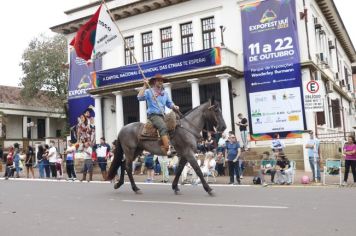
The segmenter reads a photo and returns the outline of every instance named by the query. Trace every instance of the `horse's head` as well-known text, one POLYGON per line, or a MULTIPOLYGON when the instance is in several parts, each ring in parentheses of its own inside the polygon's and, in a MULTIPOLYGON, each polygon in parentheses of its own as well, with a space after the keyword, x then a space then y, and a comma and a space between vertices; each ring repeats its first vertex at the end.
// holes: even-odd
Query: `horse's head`
POLYGON ((207 109, 205 110, 203 115, 204 117, 204 119, 208 127, 211 128, 215 127, 216 131, 221 132, 222 132, 226 129, 226 125, 222 115, 222 110, 221 112, 220 104, 213 98, 209 100, 209 105, 207 109))

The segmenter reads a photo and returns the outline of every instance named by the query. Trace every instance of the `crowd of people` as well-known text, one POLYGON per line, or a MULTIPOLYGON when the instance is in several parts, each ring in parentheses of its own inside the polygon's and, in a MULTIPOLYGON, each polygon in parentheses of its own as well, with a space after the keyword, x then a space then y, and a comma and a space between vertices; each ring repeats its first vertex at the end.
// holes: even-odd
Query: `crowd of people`
MULTIPOLYGON (((114 142, 111 147, 106 143, 105 138, 101 138, 99 144, 94 145, 88 140, 80 144, 68 142, 67 148, 63 154, 58 153, 53 140, 49 144, 37 146, 37 151, 30 145, 23 151, 17 142, 9 149, 5 159, 5 180, 11 177, 18 178, 22 175, 28 178, 35 178, 34 167, 38 167, 39 178, 50 178, 59 179, 63 178, 62 166, 66 167, 67 180, 77 180, 77 175, 75 169, 75 159, 83 158, 83 164, 81 168, 82 174, 81 181, 93 181, 93 166, 97 163, 102 175, 102 180, 106 180, 108 160, 113 157, 114 142)), ((227 174, 230 178, 228 184, 240 184, 243 177, 244 165, 242 154, 245 150, 232 131, 226 135, 222 134, 219 138, 209 133, 197 143, 197 152, 195 156, 198 164, 204 176, 223 176, 227 174)), ((276 133, 271 143, 271 151, 264 152, 254 182, 266 186, 270 184, 292 184, 292 180, 295 162, 288 160, 284 151, 285 145, 276 133), (266 175, 270 175, 270 181, 266 181, 266 175)), ((135 159, 132 165, 133 174, 147 174, 146 183, 152 183, 156 175, 162 175, 162 182, 169 182, 169 176, 175 174, 180 162, 174 147, 170 147, 167 156, 158 156, 145 151, 135 159)), ((321 158, 320 151, 320 142, 310 131, 310 137, 305 146, 307 151, 312 172, 312 181, 321 182, 320 167, 321 158)), ((349 135, 343 149, 345 163, 344 180, 343 185, 347 185, 348 176, 351 169, 354 184, 356 187, 356 146, 355 137, 349 135)), ((188 162, 182 172, 182 183, 198 184, 200 180, 191 166, 188 162)))

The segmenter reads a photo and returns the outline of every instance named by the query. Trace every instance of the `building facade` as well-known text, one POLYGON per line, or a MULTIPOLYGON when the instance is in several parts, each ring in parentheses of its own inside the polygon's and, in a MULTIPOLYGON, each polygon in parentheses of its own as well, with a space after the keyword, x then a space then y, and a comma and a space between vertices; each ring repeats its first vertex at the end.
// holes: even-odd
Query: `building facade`
POLYGON ((48 138, 60 138, 66 123, 66 116, 63 109, 54 107, 49 104, 49 98, 44 95, 40 95, 37 97, 30 100, 26 100, 21 97, 21 88, 17 87, 0 86, 0 118, 1 124, 0 141, 5 150, 16 142, 23 146, 40 144, 45 142, 48 138))
MULTIPOLYGON (((182 112, 190 110, 214 96, 221 101, 223 115, 229 130, 234 130, 238 113, 243 113, 253 122, 249 108, 244 69, 243 33, 241 15, 242 6, 253 1, 227 0, 223 1, 205 0, 148 0, 140 1, 128 0, 126 1, 107 1, 108 6, 123 35, 127 46, 119 45, 101 59, 103 71, 114 68, 125 68, 136 63, 130 53, 131 49, 139 63, 161 62, 171 58, 185 57, 194 53, 219 47, 220 62, 210 65, 173 71, 169 73, 163 73, 169 80, 165 87, 177 105, 181 107, 182 112)), ((347 132, 351 132, 356 123, 355 108, 355 90, 352 77, 352 63, 356 61, 355 49, 333 2, 328 0, 295 0, 296 4, 295 15, 300 57, 301 77, 303 84, 312 80, 318 82, 320 89, 320 99, 323 109, 316 112, 304 112, 304 130, 313 130, 321 137, 325 134, 334 134, 334 138, 343 138, 347 132)), ((144 102, 138 102, 136 98, 138 88, 142 85, 142 80, 122 80, 92 89, 88 91, 95 100, 95 122, 97 139, 104 135, 107 140, 114 140, 119 130, 126 124, 136 121, 146 122, 146 106, 144 102)), ((100 5, 100 0, 81 7, 67 11, 68 21, 51 28, 54 32, 65 34, 70 42, 79 27, 87 21, 100 5)), ((303 145, 306 135, 302 133, 299 137, 286 140, 288 145, 303 145)), ((269 146, 270 140, 256 140, 250 144, 254 147, 269 146)))

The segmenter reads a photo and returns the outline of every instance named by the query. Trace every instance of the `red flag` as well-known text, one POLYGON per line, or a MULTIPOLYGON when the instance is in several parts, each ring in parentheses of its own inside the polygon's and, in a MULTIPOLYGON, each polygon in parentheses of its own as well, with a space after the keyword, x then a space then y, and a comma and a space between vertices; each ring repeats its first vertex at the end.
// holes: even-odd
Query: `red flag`
POLYGON ((74 46, 77 56, 82 58, 85 60, 89 60, 91 57, 95 42, 96 32, 98 20, 100 12, 100 10, 102 6, 100 6, 91 19, 79 29, 76 35, 70 43, 70 45, 74 46))

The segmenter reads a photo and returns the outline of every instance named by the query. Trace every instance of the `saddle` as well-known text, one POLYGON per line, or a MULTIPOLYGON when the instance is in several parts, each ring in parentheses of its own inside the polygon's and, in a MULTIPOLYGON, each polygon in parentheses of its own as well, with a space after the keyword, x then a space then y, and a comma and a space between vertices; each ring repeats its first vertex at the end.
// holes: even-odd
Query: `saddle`
MULTIPOLYGON (((151 122, 151 121, 148 120, 143 126, 141 126, 138 138, 141 140, 159 140, 160 138, 158 130, 157 130, 151 122)), ((166 114, 164 120, 166 124, 168 132, 171 133, 174 131, 177 126, 177 117, 178 119, 180 118, 176 116, 176 113, 175 112, 171 112, 166 114)))

